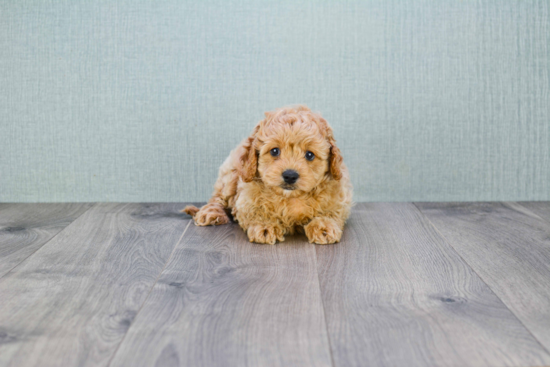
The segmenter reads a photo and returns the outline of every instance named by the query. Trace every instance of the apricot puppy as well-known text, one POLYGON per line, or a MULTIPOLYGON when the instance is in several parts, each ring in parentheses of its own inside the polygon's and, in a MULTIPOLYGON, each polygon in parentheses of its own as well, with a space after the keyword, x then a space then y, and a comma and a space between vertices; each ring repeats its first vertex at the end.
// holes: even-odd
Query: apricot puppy
POLYGON ((352 189, 348 172, 334 138, 332 129, 325 119, 305 106, 296 106, 265 113, 266 118, 258 123, 251 135, 232 151, 220 168, 213 195, 205 206, 199 209, 189 205, 183 210, 192 216, 196 225, 201 226, 226 224, 230 221, 226 211, 230 211, 235 219, 247 234, 251 242, 273 244, 298 231, 305 233, 310 243, 329 244, 339 242, 352 205, 352 189))

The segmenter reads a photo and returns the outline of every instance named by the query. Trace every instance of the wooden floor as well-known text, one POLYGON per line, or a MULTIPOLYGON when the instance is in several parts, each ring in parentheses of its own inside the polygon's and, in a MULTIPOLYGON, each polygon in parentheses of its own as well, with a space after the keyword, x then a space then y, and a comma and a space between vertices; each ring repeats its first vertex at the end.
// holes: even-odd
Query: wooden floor
POLYGON ((384 366, 550 366, 550 202, 519 203, 367 203, 355 205, 341 243, 334 245, 312 245, 299 235, 275 246, 251 244, 237 224, 203 228, 194 226, 187 215, 178 213, 185 204, 0 204, 0 366, 384 366))

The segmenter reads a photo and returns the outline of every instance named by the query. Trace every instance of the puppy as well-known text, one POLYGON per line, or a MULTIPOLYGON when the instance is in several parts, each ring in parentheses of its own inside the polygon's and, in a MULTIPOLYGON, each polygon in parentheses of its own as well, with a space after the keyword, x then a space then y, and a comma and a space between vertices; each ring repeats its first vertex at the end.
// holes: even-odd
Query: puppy
POLYGON ((339 242, 352 205, 352 188, 348 172, 334 138, 332 129, 325 119, 305 106, 296 106, 265 113, 266 118, 257 125, 251 135, 232 151, 220 168, 213 195, 204 207, 187 206, 183 211, 192 216, 196 225, 201 226, 226 224, 230 221, 226 211, 230 212, 246 233, 250 241, 263 244, 274 244, 278 241, 284 241, 285 236, 297 232, 305 233, 310 243, 329 244, 339 242))

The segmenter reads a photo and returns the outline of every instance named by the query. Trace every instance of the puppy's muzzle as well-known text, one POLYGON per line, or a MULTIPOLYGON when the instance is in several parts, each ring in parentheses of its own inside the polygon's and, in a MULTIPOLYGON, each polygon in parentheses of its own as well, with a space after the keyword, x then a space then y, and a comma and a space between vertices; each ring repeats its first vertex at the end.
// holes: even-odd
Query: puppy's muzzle
POLYGON ((290 185, 294 184, 298 180, 299 176, 298 172, 288 169, 290 170, 285 170, 282 174, 284 181, 286 184, 290 184, 290 185))

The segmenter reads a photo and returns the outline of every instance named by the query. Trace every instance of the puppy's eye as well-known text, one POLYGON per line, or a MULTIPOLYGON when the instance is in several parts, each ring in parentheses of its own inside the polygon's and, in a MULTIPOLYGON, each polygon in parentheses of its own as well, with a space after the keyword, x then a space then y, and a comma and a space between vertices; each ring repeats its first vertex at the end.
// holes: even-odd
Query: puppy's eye
POLYGON ((274 157, 276 157, 280 155, 280 151, 279 148, 273 148, 272 150, 271 148, 270 154, 274 157))
POLYGON ((312 151, 307 151, 305 155, 305 157, 308 161, 312 161, 315 157, 314 153, 310 152, 312 151))

